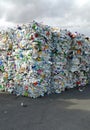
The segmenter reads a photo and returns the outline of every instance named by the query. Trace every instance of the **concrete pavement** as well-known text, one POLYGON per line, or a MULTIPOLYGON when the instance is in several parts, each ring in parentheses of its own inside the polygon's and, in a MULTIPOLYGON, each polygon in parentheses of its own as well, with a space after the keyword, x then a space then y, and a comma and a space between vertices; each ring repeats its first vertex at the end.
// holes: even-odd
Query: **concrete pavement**
POLYGON ((0 130, 90 130, 90 87, 89 85, 81 92, 76 89, 76 88, 68 90, 60 94, 54 94, 40 98, 35 99, 23 97, 17 97, 13 95, 4 94, 0 94, 0 130))

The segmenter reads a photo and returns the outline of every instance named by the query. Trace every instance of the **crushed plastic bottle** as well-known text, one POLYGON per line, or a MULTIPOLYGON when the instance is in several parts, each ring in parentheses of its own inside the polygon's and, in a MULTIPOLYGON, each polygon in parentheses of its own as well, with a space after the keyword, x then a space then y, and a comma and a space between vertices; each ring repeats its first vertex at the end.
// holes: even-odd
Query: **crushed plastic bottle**
POLYGON ((4 89, 10 93, 16 94, 17 96, 22 95, 28 97, 36 98, 40 96, 44 96, 44 94, 56 93, 60 93, 66 89, 67 88, 73 88, 78 86, 84 86, 88 83, 90 67, 90 39, 86 37, 83 35, 76 33, 74 34, 67 30, 64 30, 53 28, 49 26, 38 23, 34 21, 32 23, 18 26, 12 29, 9 28, 7 31, 3 30, 0 33, 0 90, 4 89))

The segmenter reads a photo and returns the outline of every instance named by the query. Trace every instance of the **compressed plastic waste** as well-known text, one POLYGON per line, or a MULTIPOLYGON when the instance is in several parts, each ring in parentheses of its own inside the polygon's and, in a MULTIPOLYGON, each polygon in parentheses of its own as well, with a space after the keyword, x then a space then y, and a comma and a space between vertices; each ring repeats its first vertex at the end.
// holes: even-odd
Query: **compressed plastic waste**
POLYGON ((8 65, 7 60, 7 46, 6 42, 8 39, 7 32, 3 30, 1 31, 0 32, 0 90, 4 90, 6 85, 6 82, 5 82, 7 79, 7 63, 8 65))
POLYGON ((11 38, 8 44, 9 45, 8 52, 8 74, 7 91, 12 92, 18 95, 29 96, 35 98, 39 96, 44 96, 45 93, 50 93, 50 86, 51 66, 51 54, 50 45, 48 45, 52 43, 50 42, 51 38, 51 32, 49 26, 44 26, 35 22, 34 22, 30 25, 23 25, 17 28, 10 34, 11 38), (13 37, 15 38, 12 38, 13 37))
POLYGON ((17 95, 21 95, 35 98, 40 96, 44 96, 45 93, 49 94, 52 93, 60 93, 66 89, 67 88, 71 88, 79 86, 83 86, 87 84, 88 83, 90 66, 90 39, 86 37, 83 35, 76 33, 74 34, 67 30, 56 29, 49 26, 38 23, 34 21, 32 23, 18 26, 12 29, 8 29, 7 31, 3 31, 3 29, 0 33, 0 90, 4 90, 17 95))
POLYGON ((68 58, 70 62, 69 63, 70 68, 69 66, 69 72, 70 72, 72 76, 71 76, 72 78, 73 86, 83 86, 87 84, 88 80, 88 73, 90 68, 89 63, 90 65, 90 42, 86 39, 84 35, 76 34, 74 38, 72 38, 72 42, 71 47, 69 51, 68 58))
POLYGON ((52 65, 52 85, 53 89, 52 90, 56 93, 62 93, 60 92, 64 91, 68 84, 68 62, 67 58, 68 52, 69 51, 71 42, 72 42, 70 36, 69 38, 68 31, 66 30, 59 30, 58 34, 57 32, 53 32, 53 48, 54 46, 52 53, 52 60, 53 58, 52 65))

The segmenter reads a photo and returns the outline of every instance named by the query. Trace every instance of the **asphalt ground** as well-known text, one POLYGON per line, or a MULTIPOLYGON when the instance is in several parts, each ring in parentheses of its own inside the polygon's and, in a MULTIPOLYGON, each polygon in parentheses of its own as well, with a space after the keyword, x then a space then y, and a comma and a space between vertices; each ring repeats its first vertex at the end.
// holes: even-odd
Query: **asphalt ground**
POLYGON ((90 85, 89 85, 82 90, 84 91, 80 91, 76 88, 71 89, 61 93, 62 94, 56 94, 46 95, 43 97, 42 97, 35 99, 23 97, 18 97, 14 95, 10 95, 2 93, 0 95, 0 130, 90 130, 90 85))

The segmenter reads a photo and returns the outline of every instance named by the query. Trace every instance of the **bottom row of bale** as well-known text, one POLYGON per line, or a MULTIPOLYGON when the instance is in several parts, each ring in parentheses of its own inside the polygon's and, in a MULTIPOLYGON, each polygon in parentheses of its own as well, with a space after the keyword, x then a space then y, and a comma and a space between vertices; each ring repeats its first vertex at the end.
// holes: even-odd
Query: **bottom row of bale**
POLYGON ((66 89, 67 88, 73 88, 79 86, 85 86, 88 82, 89 78, 90 62, 90 39, 78 33, 74 33, 74 34, 69 31, 65 30, 56 29, 49 26, 43 25, 39 23, 33 22, 31 24, 19 26, 13 29, 10 29, 6 31, 1 31, 0 34, 0 90, 9 92, 17 95, 21 95, 35 98, 40 96, 44 96, 45 94, 56 93, 60 93, 66 89))

